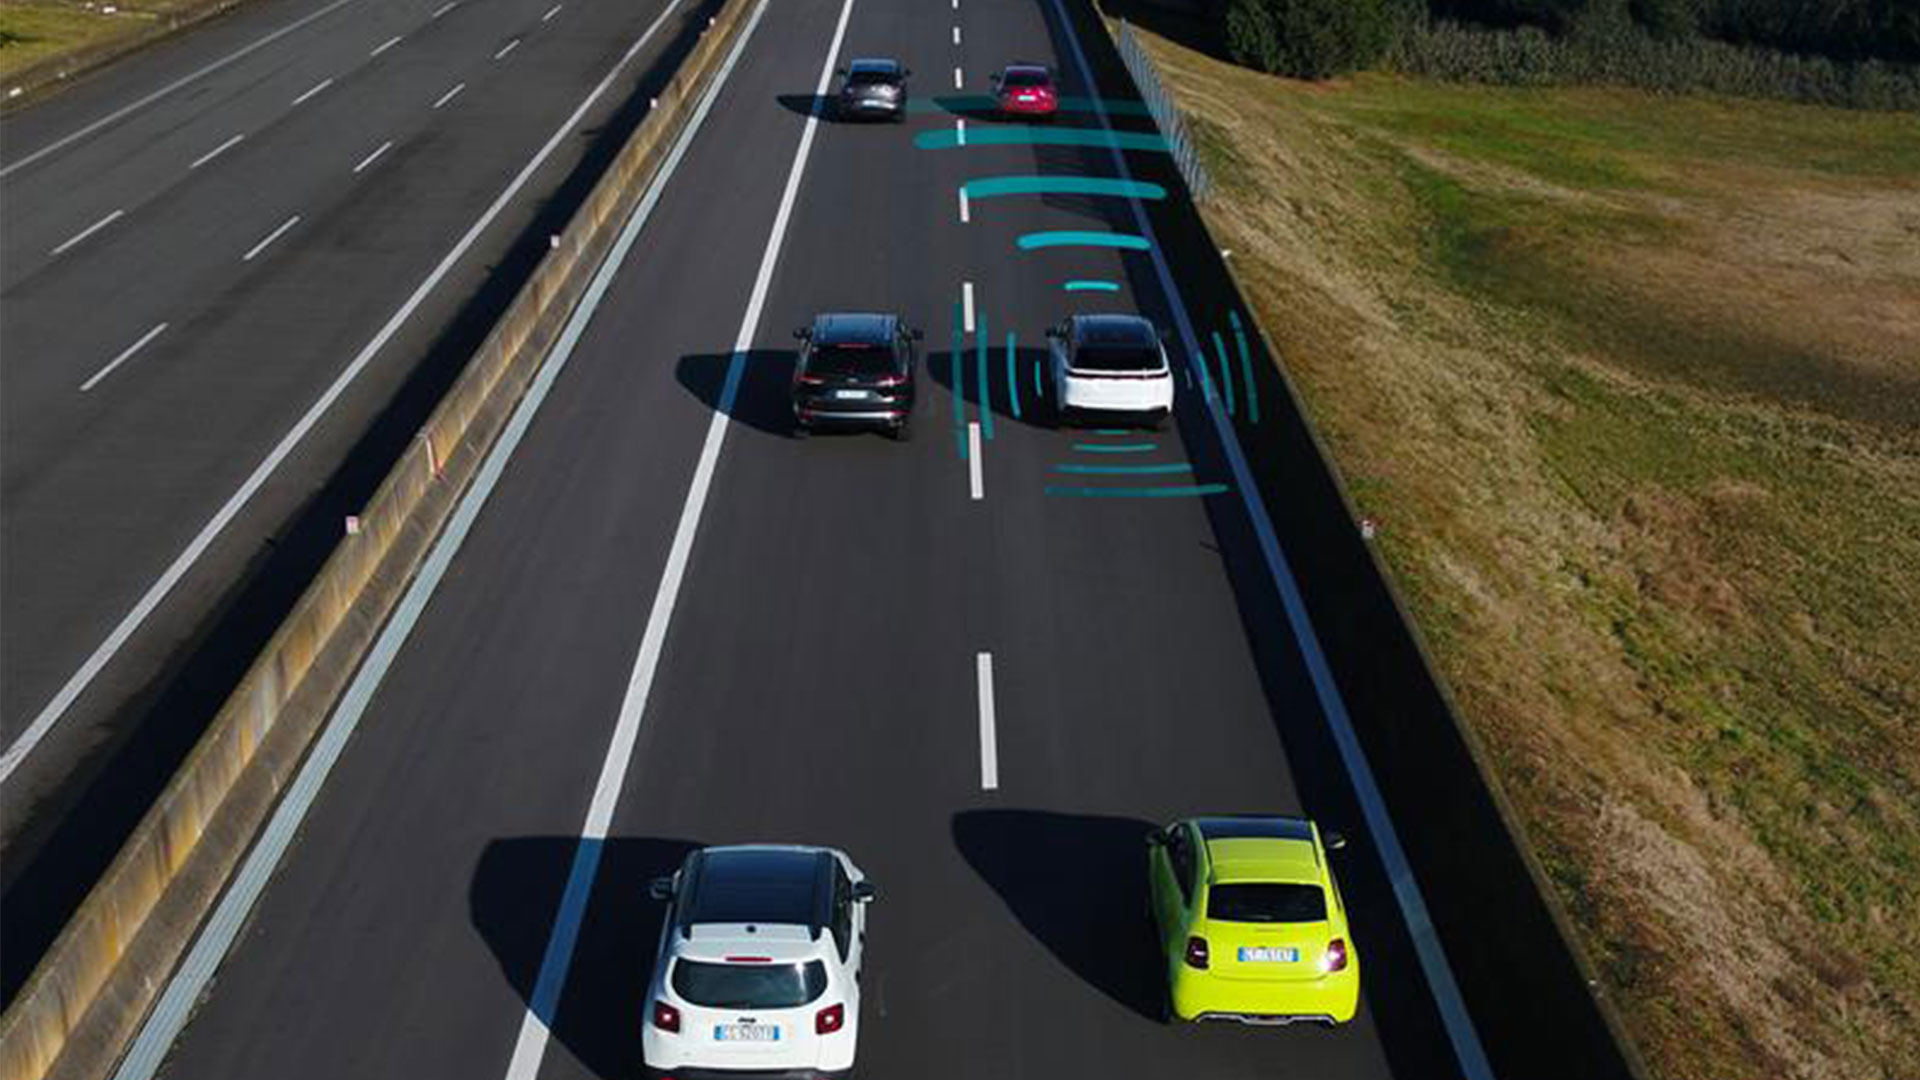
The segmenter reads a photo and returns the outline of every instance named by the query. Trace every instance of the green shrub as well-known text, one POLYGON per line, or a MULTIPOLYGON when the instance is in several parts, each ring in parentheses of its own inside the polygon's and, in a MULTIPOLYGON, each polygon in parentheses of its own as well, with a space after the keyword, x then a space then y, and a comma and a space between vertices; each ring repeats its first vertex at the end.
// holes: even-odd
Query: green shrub
POLYGON ((1850 62, 1727 43, 1694 36, 1661 38, 1630 20, 1592 13, 1564 36, 1553 36, 1528 26, 1515 30, 1487 30, 1446 23, 1414 22, 1397 35, 1384 66, 1404 73, 1451 80, 1509 85, 1615 84, 1668 93, 1706 92, 1866 109, 1920 110, 1920 66, 1867 60, 1850 62))
POLYGON ((1236 62, 1271 73, 1310 79, 1322 79, 1371 65, 1383 52, 1388 44, 1390 22, 1388 0, 1229 0, 1225 21, 1225 36, 1229 50, 1236 62))

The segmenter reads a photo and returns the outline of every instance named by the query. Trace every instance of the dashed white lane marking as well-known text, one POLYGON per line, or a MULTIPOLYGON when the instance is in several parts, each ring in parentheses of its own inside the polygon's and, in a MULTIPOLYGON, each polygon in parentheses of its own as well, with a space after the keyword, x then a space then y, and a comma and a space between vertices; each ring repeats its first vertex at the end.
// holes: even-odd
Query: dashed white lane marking
POLYGON ((502 59, 514 50, 520 43, 520 39, 515 38, 494 54, 493 59, 497 61, 502 59))
POLYGON ((213 159, 240 142, 245 138, 244 134, 236 134, 211 150, 192 161, 189 166, 190 170, 196 169, 213 159))
POLYGON ((352 171, 355 175, 360 173, 374 162, 392 146, 392 141, 388 140, 383 143, 359 162, 352 171))
POLYGON ((436 20, 438 19, 458 6, 458 0, 452 0, 436 9, 430 16, 430 20, 436 20))
POLYGON ((540 21, 545 22, 549 21, 561 11, 564 5, 562 4, 555 4, 552 8, 548 9, 542 16, 540 21))
MULTIPOLYGON (((561 144, 568 140, 583 116, 600 100, 676 11, 683 0, 668 0, 662 11, 601 78, 485 210, 350 361, 160 573, 20 734, 0 754, 0 785, 6 782, 197 562, 204 553, 305 438, 497 218, 561 144)), ((90 127, 38 153, 46 154, 92 131, 90 127)), ((338 0, 326 10, 333 10, 350 0, 338 0)), ((114 116, 124 116, 135 107, 131 105, 114 116)), ((123 1061, 122 1075, 131 1075, 123 1061)))
POLYGON ((957 25, 952 28, 952 41, 955 46, 961 45, 961 28, 957 25))
POLYGON ((304 92, 292 101, 291 105, 297 107, 325 90, 335 82, 334 78, 329 77, 304 92))
POLYGON ((444 94, 437 100, 433 104, 431 108, 437 110, 448 103, 464 90, 465 82, 458 84, 444 94))
POLYGON ((990 652, 981 651, 976 655, 976 671, 979 723, 981 786, 983 790, 996 790, 998 786, 997 743, 992 657, 990 652))
MULTIPOLYGON (((565 367, 570 350, 649 217, 652 208, 738 56, 735 51, 653 181, 570 316, 554 354, 541 366, 441 532, 372 648, 315 739, 314 746, 290 781, 267 823, 194 940, 190 950, 170 977, 113 1076, 115 1080, 152 1080, 219 967, 224 962, 353 734, 501 477, 533 419, 565 367)), ((580 117, 575 114, 562 127, 555 141, 563 138, 580 117)), ((607 82, 631 60, 631 54, 616 63, 607 82)), ((666 14, 678 8, 680 0, 668 0, 666 14)), ((548 990, 547 984, 536 984, 536 994, 548 990)), ((556 999, 559 986, 549 988, 556 999)))
MULTIPOLYGON (((970 421, 968 434, 969 452, 968 456, 969 464, 970 496, 973 501, 984 500, 984 483, 982 455, 981 424, 977 421, 970 421)), ((987 407, 983 401, 982 408, 987 407)))
MULTIPOLYGON (((763 308, 820 120, 816 110, 803 129, 739 328, 721 396, 722 404, 713 411, 620 706, 619 715, 583 821, 566 884, 505 1075, 505 1080, 533 1080, 538 1076, 594 884, 602 851, 630 765, 681 587, 730 422, 729 414, 745 367, 745 357, 759 331, 763 308)), ((854 2, 845 0, 816 88, 816 99, 827 93, 854 2)), ((738 45, 743 49, 755 24, 750 22, 738 45)), ((755 22, 766 5, 755 7, 755 22)))
POLYGON ((87 392, 133 356, 167 329, 169 324, 162 322, 152 328, 83 383, 79 388, 82 393, 87 392))
POLYGON ((962 296, 963 304, 963 328, 965 332, 970 333, 974 332, 975 326, 974 285, 968 280, 963 284, 962 296))
POLYGON ((226 67, 244 57, 356 0, 334 0, 334 2, 262 37, 216 61, 201 67, 142 97, 31 153, 20 156, 0 168, 0 179, 99 131, 127 116, 212 73, 226 67))
POLYGON ((963 76, 962 69, 956 65, 953 72, 954 89, 963 89, 963 76))
POLYGON ((959 216, 962 224, 970 223, 970 210, 969 197, 964 187, 958 189, 959 216))
POLYGON ((51 254, 57 256, 77 245, 124 215, 124 209, 116 209, 51 250, 51 254))
POLYGON ((251 248, 243 256, 243 261, 250 261, 297 224, 301 220, 300 215, 295 214, 251 248))
POLYGON ((376 47, 370 52, 369 57, 377 57, 399 43, 403 40, 403 35, 397 35, 376 47))
POLYGON ((967 143, 966 124, 964 118, 956 118, 956 136, 957 144, 961 147, 965 147, 967 143))

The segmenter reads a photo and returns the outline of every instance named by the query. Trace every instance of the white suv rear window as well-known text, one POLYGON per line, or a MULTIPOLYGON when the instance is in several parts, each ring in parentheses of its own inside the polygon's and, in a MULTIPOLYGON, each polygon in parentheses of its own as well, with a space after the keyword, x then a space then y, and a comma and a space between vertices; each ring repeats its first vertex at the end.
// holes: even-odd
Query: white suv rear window
POLYGON ((823 963, 817 960, 800 963, 716 963, 681 959, 675 962, 671 980, 675 993, 688 1002, 703 1007, 727 1009, 766 1009, 791 1008, 805 1005, 819 998, 826 988, 827 976, 823 963))

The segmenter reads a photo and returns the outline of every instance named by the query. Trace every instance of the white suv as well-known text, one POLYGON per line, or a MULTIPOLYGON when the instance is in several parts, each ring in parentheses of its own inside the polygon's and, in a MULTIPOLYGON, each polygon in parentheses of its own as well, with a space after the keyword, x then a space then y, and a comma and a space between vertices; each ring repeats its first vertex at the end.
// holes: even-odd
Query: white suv
POLYGON ((856 1053, 867 904, 876 891, 846 853, 830 848, 781 845, 708 847, 691 853, 675 875, 653 882, 653 897, 671 901, 657 951, 642 1042, 646 1073, 657 1080, 699 1080, 750 1073, 757 1078, 816 1080, 845 1077, 852 1070, 856 1053))
POLYGON ((1061 423, 1107 415, 1121 420, 1140 419, 1157 428, 1163 424, 1173 407, 1174 379, 1159 333, 1150 320, 1134 315, 1075 315, 1047 331, 1050 344, 1051 370, 1056 411, 1061 423))

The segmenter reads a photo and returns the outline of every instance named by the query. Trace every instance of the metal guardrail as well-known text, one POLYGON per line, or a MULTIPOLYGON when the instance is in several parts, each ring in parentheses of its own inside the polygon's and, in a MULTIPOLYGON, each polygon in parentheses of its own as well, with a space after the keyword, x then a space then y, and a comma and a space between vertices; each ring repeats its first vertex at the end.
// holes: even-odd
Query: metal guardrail
POLYGON ((1192 197, 1196 202, 1205 200, 1212 192, 1211 181, 1200 158, 1198 146, 1187 121, 1164 86, 1152 61, 1132 31, 1129 23, 1122 18, 1117 39, 1118 49, 1126 68, 1169 148, 1192 197))

